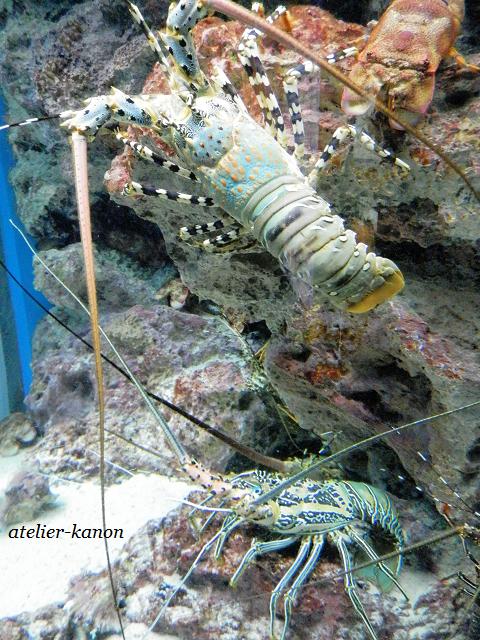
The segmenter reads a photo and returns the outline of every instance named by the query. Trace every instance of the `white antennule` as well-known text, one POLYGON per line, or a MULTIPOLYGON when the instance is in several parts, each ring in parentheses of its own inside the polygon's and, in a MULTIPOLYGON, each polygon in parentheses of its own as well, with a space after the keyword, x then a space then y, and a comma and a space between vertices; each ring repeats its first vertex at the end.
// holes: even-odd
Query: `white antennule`
POLYGON ((168 501, 174 502, 188 506, 192 507, 196 510, 212 513, 223 513, 230 514, 234 512, 232 509, 224 508, 207 507, 190 501, 178 498, 174 498, 169 496, 162 498, 168 501))
MULTIPOLYGON (((130 377, 135 386, 165 435, 179 459, 182 463, 187 460, 187 456, 186 452, 169 427, 165 419, 153 404, 144 388, 131 370, 126 362, 114 345, 105 331, 99 325, 99 331, 106 341, 119 361, 130 377)), ((69 294, 80 306, 87 315, 90 316, 90 312, 88 308, 72 290, 58 277, 38 254, 28 239, 20 228, 9 218, 10 223, 20 235, 34 256, 48 272, 69 294)))

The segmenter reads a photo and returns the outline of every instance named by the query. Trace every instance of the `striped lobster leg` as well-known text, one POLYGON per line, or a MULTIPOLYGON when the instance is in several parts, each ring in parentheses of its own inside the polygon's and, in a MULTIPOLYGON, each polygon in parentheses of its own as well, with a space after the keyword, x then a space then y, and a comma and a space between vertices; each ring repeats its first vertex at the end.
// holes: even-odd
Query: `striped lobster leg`
POLYGON ((219 219, 214 221, 190 226, 181 227, 179 231, 179 235, 181 239, 188 242, 190 240, 194 238, 208 234, 213 233, 221 229, 223 229, 227 226, 223 220, 219 219))
POLYGON ((374 153, 383 160, 399 168, 405 174, 410 173, 410 166, 405 162, 399 158, 392 152, 378 143, 367 133, 363 129, 359 129, 350 123, 336 129, 308 177, 308 181, 310 185, 315 186, 319 175, 337 151, 339 145, 349 138, 358 139, 361 144, 374 153))
MULTIPOLYGON (((336 129, 331 139, 324 149, 322 154, 308 178, 310 184, 315 184, 319 173, 324 168, 336 151, 340 143, 349 137, 358 138, 361 144, 381 158, 399 167, 402 171, 409 172, 410 168, 405 162, 395 156, 393 152, 385 148, 377 142, 364 130, 356 128, 353 124, 349 123, 336 129)), ((305 135, 298 88, 298 80, 303 76, 311 73, 320 71, 319 67, 310 61, 306 60, 286 72, 283 82, 283 86, 287 102, 294 138, 294 156, 301 161, 305 155, 305 135)), ((355 55, 359 52, 355 46, 327 55, 326 60, 332 64, 349 56, 355 55)))
POLYGON ((129 11, 133 19, 140 27, 144 33, 150 47, 156 56, 158 61, 163 69, 167 74, 169 78, 169 81, 173 79, 173 69, 169 59, 169 52, 161 39, 159 40, 151 30, 137 6, 128 0, 126 1, 129 11))
POLYGON ((187 202, 192 205, 207 207, 213 207, 217 206, 211 197, 199 196, 161 188, 156 188, 148 185, 144 185, 134 181, 132 181, 125 184, 122 191, 122 195, 131 196, 136 196, 141 195, 155 197, 166 200, 175 201, 182 201, 187 202))
MULTIPOLYGON (((228 227, 228 230, 223 233, 206 240, 202 244, 202 248, 214 251, 226 251, 235 250, 238 246, 238 241, 242 239, 248 232, 242 225, 237 224, 233 224, 228 227)), ((252 243, 256 242, 253 239, 252 243)))
POLYGON ((194 172, 187 169, 169 160, 154 150, 129 138, 128 133, 115 127, 114 132, 116 139, 133 150, 137 156, 144 160, 185 178, 189 180, 197 182, 198 179, 194 172))
MULTIPOLYGON (((244 31, 238 47, 237 53, 241 63, 244 68, 266 121, 274 138, 286 149, 287 143, 284 119, 277 99, 259 56, 257 40, 264 34, 256 28, 249 28, 244 31)), ((279 6, 267 19, 271 24, 287 13, 285 6, 279 6)), ((261 10, 259 3, 255 2, 252 6, 252 11, 257 13, 261 10)))
POLYGON ((214 220, 216 221, 181 228, 179 234, 179 238, 195 246, 199 246, 204 249, 225 251, 227 249, 234 249, 238 243, 237 241, 248 232, 243 226, 237 223, 227 224, 222 220, 214 220), (221 229, 225 229, 222 233, 206 239, 202 241, 195 241, 195 239, 204 235, 213 233, 221 229))
MULTIPOLYGON (((305 137, 303 119, 301 109, 298 86, 298 80, 305 75, 315 72, 319 72, 320 68, 309 60, 305 60, 300 63, 286 72, 283 81, 283 87, 286 98, 293 131, 294 141, 294 154, 297 159, 301 161, 304 157, 305 153, 305 149, 304 145, 305 137)), ((326 55, 326 61, 331 64, 334 64, 346 58, 357 54, 359 50, 355 47, 351 47, 326 55)))
MULTIPOLYGON (((222 234, 206 239, 200 243, 194 242, 190 244, 198 245, 205 249, 214 250, 224 250, 231 245, 235 245, 240 238, 249 231, 242 225, 234 222, 227 225, 223 220, 215 220, 215 221, 187 227, 182 227, 179 232, 179 237, 187 242, 196 237, 214 232, 220 229, 226 229, 222 234)), ((133 181, 125 184, 122 191, 122 195, 129 196, 148 196, 176 202, 185 202, 191 205, 206 207, 216 207, 214 200, 210 197, 200 196, 146 185, 133 181)))

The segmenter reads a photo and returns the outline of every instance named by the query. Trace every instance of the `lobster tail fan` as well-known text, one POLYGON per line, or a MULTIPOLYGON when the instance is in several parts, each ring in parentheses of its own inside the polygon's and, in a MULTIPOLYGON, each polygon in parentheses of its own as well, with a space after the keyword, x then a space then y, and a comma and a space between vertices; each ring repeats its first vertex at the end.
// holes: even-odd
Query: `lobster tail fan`
MULTIPOLYGON (((376 64, 367 65, 362 62, 357 62, 351 70, 349 78, 356 84, 362 87, 374 99, 379 95, 385 83, 382 77, 382 65, 376 64)), ((346 87, 343 92, 341 102, 341 108, 347 115, 356 116, 365 114, 372 105, 371 101, 363 97, 346 87)))
MULTIPOLYGON (((429 108, 433 98, 435 85, 435 78, 434 74, 429 75, 419 74, 416 71, 412 78, 405 82, 403 86, 399 86, 397 90, 401 97, 396 104, 395 96, 390 91, 389 99, 391 99, 393 109, 398 116, 407 123, 414 126, 420 122, 429 108)), ((400 130, 404 130, 400 125, 389 119, 390 127, 400 130)))
POLYGON ((397 294, 404 288, 405 282, 402 274, 396 265, 389 260, 376 256, 376 262, 378 275, 379 285, 371 291, 366 294, 361 300, 352 304, 347 308, 350 313, 364 313, 374 308, 383 302, 388 300, 397 294), (383 275, 387 268, 392 272, 388 275, 383 275))
MULTIPOLYGON (((358 578, 375 584, 382 593, 389 593, 395 586, 399 587, 396 578, 400 572, 402 564, 402 558, 399 556, 382 561, 381 565, 377 564, 370 564, 372 565, 357 570, 356 574, 358 578)), ((364 545, 368 545, 373 553, 380 556, 384 551, 399 550, 398 545, 395 544, 394 549, 388 548, 376 551, 370 538, 368 541, 364 540, 364 545)), ((356 558, 361 565, 364 561, 367 563, 372 556, 360 550, 356 558)))

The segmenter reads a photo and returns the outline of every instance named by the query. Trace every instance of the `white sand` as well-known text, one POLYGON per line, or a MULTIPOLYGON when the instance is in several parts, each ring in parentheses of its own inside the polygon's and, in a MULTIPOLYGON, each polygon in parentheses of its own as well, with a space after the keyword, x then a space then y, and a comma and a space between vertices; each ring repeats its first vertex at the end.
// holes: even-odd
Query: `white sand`
MULTIPOLYGON (((62 482, 55 485, 53 489, 58 495, 58 508, 46 512, 30 522, 17 524, 0 532, 0 617, 12 616, 24 611, 32 611, 42 606, 64 599, 70 578, 83 571, 99 571, 106 565, 103 539, 72 539, 71 535, 63 534, 57 539, 10 539, 8 532, 25 524, 27 528, 36 527, 37 523, 46 524, 47 528, 62 528, 71 531, 75 522, 79 528, 101 528, 100 488, 97 482, 89 481, 82 484, 62 482)), ((184 499, 191 490, 191 485, 160 476, 137 475, 120 484, 108 488, 106 494, 107 516, 107 528, 123 528, 123 539, 109 539, 109 547, 112 560, 117 557, 118 552, 132 534, 148 520, 164 516, 178 505, 166 498, 184 499)), ((22 456, 1 459, 0 490, 3 489, 12 473, 21 466, 22 456)))

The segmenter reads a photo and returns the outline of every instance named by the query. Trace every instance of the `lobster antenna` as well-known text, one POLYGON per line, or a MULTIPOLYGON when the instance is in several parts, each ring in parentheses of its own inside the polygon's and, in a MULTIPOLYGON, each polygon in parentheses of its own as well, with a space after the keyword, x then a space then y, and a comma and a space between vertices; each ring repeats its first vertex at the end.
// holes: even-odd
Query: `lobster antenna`
MULTIPOLYGON (((105 404, 102 361, 100 355, 101 344, 98 323, 98 309, 94 268, 93 250, 89 201, 87 151, 87 142, 85 137, 76 131, 71 135, 72 153, 80 232, 84 257, 84 263, 91 322, 92 339, 95 353, 95 370, 97 385, 99 416, 100 448, 100 475, 102 524, 105 531, 106 527, 105 478, 105 404)), ((122 637, 125 640, 125 635, 118 602, 109 550, 108 541, 105 537, 105 551, 110 585, 122 637)))
MULTIPOLYGON (((288 473, 288 466, 281 460, 259 453, 254 449, 238 441, 222 431, 212 426, 175 404, 147 390, 135 376, 124 359, 115 347, 108 335, 100 325, 100 332, 124 368, 120 367, 106 355, 101 353, 102 359, 115 369, 133 384, 134 384, 149 408, 152 408, 149 398, 162 404, 220 440, 224 442, 242 455, 256 463, 281 473, 288 473)), ((0 265, 23 291, 28 296, 53 319, 90 349, 94 349, 92 345, 44 305, 23 285, 0 259, 0 265)), ((85 313, 89 315, 89 310, 73 291, 59 278, 39 255, 20 228, 10 219, 10 224, 14 227, 34 256, 46 270, 69 294, 81 307, 85 313)), ((105 431, 111 433, 117 437, 154 455, 160 456, 158 452, 153 451, 115 432, 105 428, 105 431)), ((158 413, 153 405, 154 416, 157 418, 158 413)))
POLYGON ((20 127, 28 125, 34 123, 44 121, 59 119, 69 112, 64 112, 49 116, 34 117, 30 118, 20 121, 8 124, 0 125, 0 131, 12 128, 20 127))
MULTIPOLYGON (((415 426, 423 425, 454 413, 480 405, 480 399, 479 400, 427 417, 386 430, 380 433, 368 437, 316 462, 281 482, 272 489, 254 500, 253 504, 255 505, 264 503, 278 495, 285 489, 298 481, 302 480, 325 464, 337 459, 341 458, 355 450, 362 449, 388 436, 402 431, 415 426)), ((473 515, 480 517, 480 511, 473 510, 473 515)), ((469 511, 472 511, 469 506, 469 511)))
POLYGON ((446 163, 463 181, 474 195, 480 203, 480 195, 462 168, 458 165, 438 146, 433 143, 415 127, 406 122, 393 112, 379 99, 370 95, 365 89, 358 85, 315 52, 292 36, 271 24, 256 14, 228 0, 202 0, 213 9, 243 23, 258 29, 280 44, 295 51, 320 67, 327 73, 369 102, 379 111, 383 113, 424 144, 446 163))
MULTIPOLYGON (((165 434, 178 458, 181 463, 185 462, 187 458, 186 452, 176 438, 162 415, 159 413, 146 392, 133 373, 106 333, 97 321, 98 330, 104 338, 124 369, 123 371, 112 362, 110 363, 124 374, 128 378, 132 381, 157 420, 165 434)), ((22 237, 30 250, 40 263, 75 300, 81 307, 85 313, 92 318, 92 313, 87 307, 48 266, 35 250, 24 234, 12 220, 9 220, 11 224, 22 237)), ((92 345, 73 332, 65 323, 61 322, 62 326, 81 339, 89 348, 93 349, 92 345)), ((108 361, 110 361, 102 354, 99 355, 108 361)), ((168 401, 159 400, 165 404, 168 401)), ((176 406, 172 405, 174 411, 176 406)))

